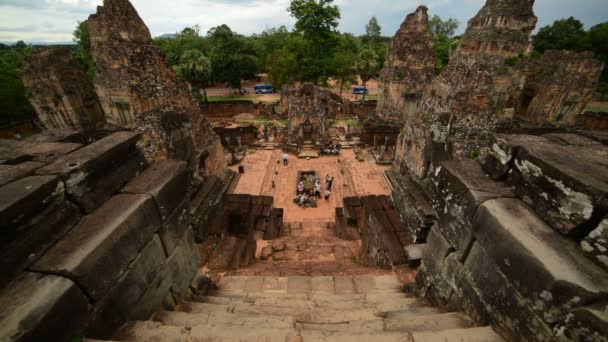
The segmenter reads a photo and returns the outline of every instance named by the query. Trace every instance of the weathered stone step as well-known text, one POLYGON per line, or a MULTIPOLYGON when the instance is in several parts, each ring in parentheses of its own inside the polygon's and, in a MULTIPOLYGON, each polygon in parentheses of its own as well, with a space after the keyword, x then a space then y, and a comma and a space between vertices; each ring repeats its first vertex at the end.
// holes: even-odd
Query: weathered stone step
POLYGON ((451 312, 453 313, 446 313, 426 315, 420 313, 409 315, 405 315, 396 317, 392 317, 384 319, 384 329, 387 331, 436 331, 452 329, 459 329, 470 328, 474 326, 474 323, 464 314, 451 312))
POLYGON ((118 341, 151 341, 174 342, 186 342, 191 331, 183 326, 171 326, 163 325, 159 322, 147 321, 135 321, 125 324, 115 335, 115 339, 118 341))
POLYGON ((290 329, 295 327, 296 318, 288 315, 277 316, 273 315, 255 315, 242 313, 220 312, 222 311, 212 312, 195 312, 189 313, 185 312, 165 311, 161 311, 154 315, 153 320, 167 326, 174 326, 191 328, 197 326, 217 326, 226 328, 243 329, 290 329))
POLYGON ((409 333, 382 332, 382 333, 365 333, 333 332, 308 331, 302 331, 301 336, 303 342, 342 342, 346 341, 351 342, 368 342, 372 341, 393 342, 404 342, 408 341, 409 333))
POLYGON ((247 342, 251 341, 280 342, 291 341, 298 336, 297 332, 293 329, 275 329, 260 327, 253 329, 227 329, 223 326, 217 326, 204 324, 195 326, 184 326, 164 325, 158 322, 148 321, 142 322, 131 322, 124 326, 117 334, 118 341, 130 341, 145 342, 149 341, 168 342, 177 342, 232 341, 247 342))
POLYGON ((257 307, 299 309, 304 308, 329 308, 347 310, 362 308, 374 308, 381 312, 407 309, 421 307, 425 305, 424 301, 414 298, 409 298, 401 294, 380 297, 369 294, 365 296, 357 295, 350 296, 348 295, 335 295, 331 296, 319 295, 311 295, 303 297, 292 297, 288 296, 270 297, 208 297, 200 300, 203 303, 187 303, 187 305, 204 304, 208 304, 213 306, 211 310, 220 310, 231 311, 231 308, 247 306, 257 307))
POLYGON ((295 330, 283 329, 250 329, 245 330, 225 329, 220 327, 196 326, 190 331, 189 342, 214 342, 218 341, 227 342, 229 341, 234 342, 287 342, 300 340, 298 334, 295 330))
POLYGON ((222 316, 227 313, 238 314, 242 314, 240 316, 248 315, 252 317, 263 316, 295 317, 298 322, 329 324, 354 321, 375 320, 385 316, 390 317, 399 317, 424 313, 435 313, 437 309, 420 305, 421 304, 414 299, 399 303, 380 303, 374 306, 366 305, 362 303, 358 306, 354 303, 345 308, 338 308, 331 306, 314 306, 314 302, 294 302, 292 306, 276 306, 244 304, 238 304, 228 305, 224 304, 186 303, 186 310, 189 314, 196 315, 205 314, 222 316))
POLYGON ((357 294, 392 292, 401 292, 401 285, 395 275, 375 276, 360 275, 362 276, 308 277, 273 277, 251 276, 233 276, 225 277, 220 281, 218 293, 291 293, 302 293, 306 294, 319 292, 323 293, 346 294, 357 294))
POLYGON ((422 332, 412 332, 412 337, 410 341, 417 342, 439 342, 437 341, 446 342, 504 342, 504 339, 494 332, 491 327, 477 327, 479 328, 456 329, 422 332))

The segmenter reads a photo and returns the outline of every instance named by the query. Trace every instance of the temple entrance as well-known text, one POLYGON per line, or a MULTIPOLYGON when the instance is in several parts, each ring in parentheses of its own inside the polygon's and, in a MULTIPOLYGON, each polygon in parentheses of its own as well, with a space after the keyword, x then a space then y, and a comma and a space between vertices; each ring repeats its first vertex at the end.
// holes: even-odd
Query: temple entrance
POLYGON ((312 123, 308 120, 302 125, 303 139, 305 141, 312 141, 313 139, 314 128, 312 123))

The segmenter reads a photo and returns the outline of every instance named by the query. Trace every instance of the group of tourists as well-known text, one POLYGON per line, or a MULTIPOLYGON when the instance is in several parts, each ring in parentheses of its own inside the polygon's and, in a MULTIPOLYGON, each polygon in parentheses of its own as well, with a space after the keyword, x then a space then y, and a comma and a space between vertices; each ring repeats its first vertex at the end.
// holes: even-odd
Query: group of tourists
POLYGON ((299 181, 297 188, 297 195, 294 199, 295 203, 302 207, 316 207, 317 199, 321 199, 324 195, 325 200, 328 201, 332 194, 332 189, 334 181, 334 177, 329 175, 325 176, 325 192, 323 193, 319 178, 314 178, 314 186, 311 188, 307 188, 304 181, 299 181))
POLYGON ((333 144, 322 146, 320 148, 320 154, 323 155, 340 155, 341 151, 341 146, 338 142, 338 144, 333 144))

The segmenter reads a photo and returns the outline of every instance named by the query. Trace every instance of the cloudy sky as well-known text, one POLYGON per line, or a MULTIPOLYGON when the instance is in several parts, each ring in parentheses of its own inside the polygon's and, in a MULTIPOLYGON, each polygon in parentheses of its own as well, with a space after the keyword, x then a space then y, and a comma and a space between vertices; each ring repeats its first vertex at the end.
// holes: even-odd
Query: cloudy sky
MULTIPOLYGON (((178 31, 187 26, 198 24, 205 33, 209 28, 222 24, 227 24, 234 30, 243 34, 259 33, 268 27, 285 25, 291 29, 293 21, 286 10, 290 0, 131 0, 134 5, 155 36, 178 31)), ((103 0, 0 0, 0 41, 11 42, 22 40, 29 42, 61 42, 72 41, 72 32, 78 21, 85 20, 103 0)), ((444 18, 452 17, 461 21, 461 32, 466 27, 466 23, 481 7, 486 0, 336 0, 343 14, 339 30, 356 34, 363 33, 365 25, 373 14, 377 17, 386 35, 393 35, 407 13, 411 12, 420 4, 428 5, 431 15, 437 14, 444 18)), ((573 16, 580 19, 588 27, 608 20, 608 0, 536 0, 535 11, 539 19, 539 27, 547 25, 557 19, 573 16)))

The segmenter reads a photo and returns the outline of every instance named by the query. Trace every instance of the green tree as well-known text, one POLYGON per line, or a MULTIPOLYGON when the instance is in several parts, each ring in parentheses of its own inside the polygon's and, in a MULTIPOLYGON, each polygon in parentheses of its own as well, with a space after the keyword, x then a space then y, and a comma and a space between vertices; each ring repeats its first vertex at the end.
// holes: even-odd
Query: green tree
POLYGON ((378 22, 376 17, 372 15, 372 17, 366 26, 366 33, 364 36, 365 40, 364 43, 373 44, 379 44, 382 38, 382 32, 381 34, 382 29, 378 22))
POLYGON ((440 16, 434 15, 429 21, 429 30, 433 33, 435 37, 438 37, 447 40, 451 39, 454 35, 460 24, 460 22, 456 19, 450 18, 446 21, 442 20, 440 16))
POLYGON ((603 71, 600 77, 600 83, 598 89, 599 92, 605 96, 608 96, 608 22, 593 26, 589 29, 589 41, 592 51, 594 51, 596 58, 604 62, 607 66, 605 66, 603 71))
POLYGON ((175 34, 175 37, 169 38, 158 38, 154 39, 155 44, 164 52, 170 65, 175 66, 179 65, 182 57, 186 51, 193 50, 198 50, 204 54, 208 54, 210 49, 209 44, 206 38, 200 35, 200 27, 197 25, 185 28, 181 31, 175 34))
POLYGON ((0 121, 6 121, 23 118, 34 115, 34 111, 27 98, 27 92, 20 78, 21 70, 24 59, 31 54, 32 48, 21 41, 14 45, 5 45, 0 52, 0 104, 0 121))
POLYGON ((298 61, 300 62, 299 73, 299 77, 301 81, 309 81, 318 84, 327 84, 327 79, 333 73, 330 68, 335 48, 338 43, 340 38, 336 31, 340 17, 340 12, 337 6, 333 5, 333 0, 292 0, 288 9, 289 13, 297 20, 294 27, 295 33, 303 35, 305 42, 304 48, 298 51, 298 61))
POLYGON ((558 20, 551 25, 541 28, 537 34, 533 38, 534 49, 541 53, 547 50, 561 50, 584 51, 590 49, 589 38, 587 32, 585 32, 583 24, 578 20, 573 17, 569 17, 571 18, 558 20))
POLYGON ((225 83, 235 90, 241 88, 241 81, 244 79, 251 79, 256 76, 258 64, 254 46, 252 42, 244 37, 235 33, 226 25, 221 25, 208 30, 207 37, 211 47, 209 56, 213 67, 213 72, 212 74, 214 82, 218 82, 225 83))
POLYGON ((191 50, 187 50, 182 56, 180 63, 176 68, 179 74, 187 80, 192 86, 196 99, 200 98, 200 89, 203 93, 203 101, 208 103, 208 99, 206 89, 209 85, 212 75, 212 65, 210 59, 206 57, 203 53, 198 50, 193 49, 191 50))
POLYGON ((435 61, 435 73, 440 74, 441 72, 450 61, 453 51, 455 51, 460 41, 460 37, 453 37, 460 24, 458 20, 451 18, 444 21, 440 16, 434 15, 429 21, 429 29, 433 34, 435 61))
MULTIPOLYGON (((381 68, 379 57, 374 49, 367 47, 363 47, 359 53, 355 64, 355 68, 357 72, 363 83, 363 86, 366 87, 367 82, 371 79, 377 76, 381 68)), ((365 101, 365 93, 363 96, 363 101, 365 101)))
POLYGON ((91 44, 88 19, 79 23, 73 33, 74 38, 73 39, 77 46, 74 52, 74 57, 82 67, 88 76, 91 80, 95 75, 96 70, 95 63, 92 57, 91 52, 91 44))

